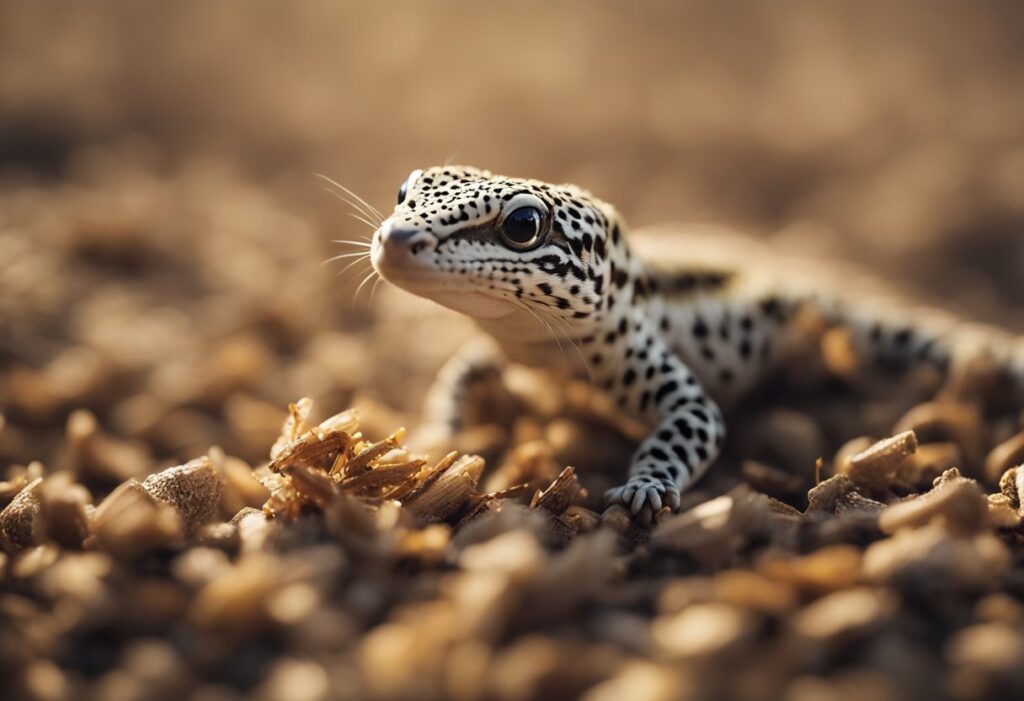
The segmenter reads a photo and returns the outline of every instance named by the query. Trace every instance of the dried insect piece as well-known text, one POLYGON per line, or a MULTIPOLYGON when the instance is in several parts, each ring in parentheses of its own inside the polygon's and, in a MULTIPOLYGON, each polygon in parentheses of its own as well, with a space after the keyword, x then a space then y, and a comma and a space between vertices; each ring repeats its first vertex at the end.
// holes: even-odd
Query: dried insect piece
POLYGON ((433 467, 422 474, 418 475, 416 480, 410 482, 404 487, 399 487, 389 493, 389 498, 404 502, 412 501, 428 489, 433 483, 437 479, 455 463, 459 456, 458 452, 452 450, 433 467))
POLYGON ((928 582, 930 587, 942 587, 954 591, 987 591, 1003 575, 1010 562, 1010 554, 1004 544, 994 535, 984 531, 971 536, 952 535, 942 523, 933 522, 921 528, 902 528, 891 537, 871 544, 864 553, 864 574, 869 581, 898 584, 903 583, 913 587, 915 583, 928 582))
POLYGON ((363 473, 371 469, 371 463, 389 452, 398 448, 404 435, 404 429, 400 429, 396 433, 381 441, 360 447, 353 456, 340 465, 336 463, 331 469, 331 474, 337 478, 343 479, 363 473))
POLYGON ((881 440, 869 448, 850 457, 848 464, 844 466, 844 472, 855 485, 876 490, 885 489, 908 457, 917 451, 917 438, 913 431, 906 431, 889 438, 881 440))
POLYGON ((387 491, 399 488, 419 473, 426 464, 425 460, 418 459, 407 462, 379 467, 342 479, 338 486, 343 490, 352 493, 384 494, 386 498, 393 498, 387 491))
POLYGON ((142 484, 143 488, 155 498, 172 506, 178 511, 187 530, 192 531, 210 520, 216 511, 220 501, 222 486, 217 472, 209 457, 203 456, 180 466, 172 467, 147 477, 142 484))
POLYGON ((897 603, 891 595, 884 591, 867 588, 851 588, 832 593, 812 603, 797 613, 792 622, 793 628, 800 636, 820 643, 840 641, 854 635, 863 633, 870 628, 879 626, 894 609, 897 603))
POLYGON ((454 515, 465 507, 471 494, 475 489, 483 471, 484 463, 482 459, 476 456, 462 456, 439 475, 423 490, 406 499, 403 503, 410 511, 429 520, 442 521, 454 515))
POLYGON ((556 478, 560 469, 547 442, 536 440, 517 445, 505 460, 486 482, 485 486, 488 491, 497 491, 521 484, 545 484, 556 478))
POLYGON ((954 469, 948 471, 936 481, 936 487, 929 492, 891 505, 880 514, 879 525, 883 532, 893 533, 902 528, 923 526, 934 518, 940 518, 949 530, 959 533, 973 533, 987 525, 987 501, 984 494, 976 482, 959 476, 959 472, 954 469))
POLYGON ((546 489, 537 491, 531 501, 530 508, 540 508, 556 515, 561 514, 570 504, 574 500, 579 497, 582 490, 579 484, 575 471, 572 467, 566 467, 546 489))
POLYGON ((13 554, 38 543, 41 535, 37 522, 40 510, 40 502, 37 491, 42 483, 42 478, 37 478, 25 486, 3 510, 0 514, 0 544, 6 552, 13 554))
POLYGON ((341 431, 322 434, 315 429, 311 429, 302 435, 294 442, 287 445, 269 465, 270 470, 278 473, 288 466, 303 464, 318 464, 347 449, 351 443, 352 437, 341 431))
POLYGON ((47 478, 39 488, 40 512, 46 537, 65 548, 76 549, 81 548, 91 532, 88 510, 92 500, 90 492, 81 485, 72 482, 68 473, 62 472, 47 478))
POLYGON ((1013 507, 1019 509, 1021 508, 1021 493, 1024 488, 1024 469, 1018 466, 1010 468, 1000 477, 999 484, 1000 492, 1008 497, 1013 507))
POLYGON ((860 577, 861 555, 859 550, 851 546, 841 545, 823 548, 806 556, 787 559, 772 559, 762 562, 758 569, 763 574, 774 580, 781 581, 811 593, 820 594, 849 587, 857 583, 860 577))
POLYGON ((93 513, 92 529, 96 543, 100 548, 119 558, 131 558, 153 549, 181 542, 184 530, 181 519, 176 509, 168 504, 157 500, 137 481, 130 480, 123 483, 104 499, 93 513))
POLYGON ((983 447, 984 433, 982 429, 982 418, 976 405, 945 400, 918 404, 903 416, 893 428, 894 434, 913 430, 921 442, 953 442, 960 448, 967 463, 975 467, 979 466, 983 455, 983 447))
POLYGON ((657 646, 668 655, 675 659, 701 658, 721 654, 737 646, 753 632, 755 621, 752 615, 735 607, 720 603, 694 604, 673 616, 663 616, 655 620, 652 626, 652 634, 657 646))
POLYGON ((835 512, 838 501, 847 494, 854 491, 856 487, 851 479, 846 474, 840 473, 820 483, 807 492, 809 504, 807 509, 808 513, 815 511, 835 512))
POLYGON ((1006 471, 1013 467, 1024 463, 1024 432, 1021 432, 992 449, 985 460, 985 468, 984 473, 987 480, 993 484, 997 484, 1006 471))
POLYGON ((289 405, 289 412, 278 438, 272 447, 270 453, 271 460, 276 460, 291 445, 297 441, 300 436, 308 430, 307 421, 312 409, 312 399, 304 396, 295 403, 289 405))
POLYGON ((335 488, 336 483, 324 471, 305 465, 290 465, 283 469, 283 474, 290 480, 290 484, 296 498, 300 503, 309 504, 321 509, 331 503, 336 493, 335 488))

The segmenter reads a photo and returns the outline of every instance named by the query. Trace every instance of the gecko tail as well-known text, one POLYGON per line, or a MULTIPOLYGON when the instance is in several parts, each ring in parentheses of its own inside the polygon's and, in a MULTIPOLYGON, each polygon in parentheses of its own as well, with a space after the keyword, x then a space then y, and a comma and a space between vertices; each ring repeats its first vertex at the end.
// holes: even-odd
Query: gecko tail
POLYGON ((933 367, 947 380, 965 376, 971 367, 986 367, 1001 385, 1000 390, 1019 404, 1024 402, 1024 340, 989 326, 962 322, 948 315, 929 309, 915 310, 909 313, 902 305, 873 305, 869 307, 833 305, 834 320, 847 329, 853 349, 859 358, 871 367, 892 373, 904 373, 922 365, 933 367))

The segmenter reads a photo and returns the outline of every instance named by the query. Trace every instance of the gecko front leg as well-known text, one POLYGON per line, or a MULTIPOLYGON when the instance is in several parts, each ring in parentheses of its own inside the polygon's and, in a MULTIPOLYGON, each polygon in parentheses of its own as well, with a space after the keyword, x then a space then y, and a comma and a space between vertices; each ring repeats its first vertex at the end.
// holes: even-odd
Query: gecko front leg
POLYGON ((655 424, 655 429, 640 445, 633 457, 627 482, 606 492, 606 500, 611 504, 620 503, 645 522, 665 505, 674 510, 679 508, 681 492, 702 475, 718 456, 725 437, 725 423, 719 407, 706 393, 696 377, 683 361, 660 342, 652 339, 644 341, 644 348, 628 350, 624 373, 609 388, 623 409, 643 416, 655 424))
POLYGON ((486 397, 496 389, 503 390, 502 375, 505 360, 493 343, 481 338, 474 338, 459 349, 457 353, 442 366, 426 397, 425 413, 431 425, 440 429, 446 436, 452 436, 462 430, 479 422, 486 397))

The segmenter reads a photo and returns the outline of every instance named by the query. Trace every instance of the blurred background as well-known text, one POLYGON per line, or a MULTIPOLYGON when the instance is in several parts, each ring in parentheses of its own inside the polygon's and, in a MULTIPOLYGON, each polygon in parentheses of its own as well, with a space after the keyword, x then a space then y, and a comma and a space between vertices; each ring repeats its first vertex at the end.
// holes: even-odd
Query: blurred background
POLYGON ((1024 331, 1024 6, 1015 2, 712 2, 519 2, 504 11, 489 3, 442 1, 234 3, 33 0, 0 4, 0 415, 0 456, 4 461, 61 460, 51 438, 63 432, 74 408, 153 462, 190 458, 216 443, 254 462, 264 458, 289 401, 312 394, 327 412, 364 401, 384 412, 413 410, 432 372, 468 332, 459 320, 384 289, 352 297, 367 268, 322 262, 350 249, 330 242, 370 235, 313 174, 326 173, 387 212, 409 170, 448 161, 552 181, 574 181, 617 205, 634 226, 673 222, 722 222, 787 249, 848 259, 967 316, 1024 331))

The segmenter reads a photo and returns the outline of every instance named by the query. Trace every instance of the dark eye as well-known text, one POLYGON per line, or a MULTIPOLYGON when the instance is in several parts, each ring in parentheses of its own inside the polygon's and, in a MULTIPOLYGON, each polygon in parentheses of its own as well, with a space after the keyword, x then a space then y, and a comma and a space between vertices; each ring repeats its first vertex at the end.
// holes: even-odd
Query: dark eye
POLYGON ((543 221, 543 215, 537 207, 525 206, 515 210, 506 217, 502 224, 502 233, 506 240, 515 247, 520 248, 533 244, 541 232, 543 221))
POLYGON ((405 200, 407 195, 409 183, 408 180, 402 184, 399 189, 397 199, 397 204, 402 204, 405 200))

